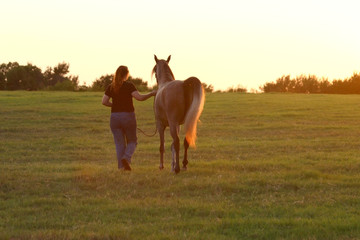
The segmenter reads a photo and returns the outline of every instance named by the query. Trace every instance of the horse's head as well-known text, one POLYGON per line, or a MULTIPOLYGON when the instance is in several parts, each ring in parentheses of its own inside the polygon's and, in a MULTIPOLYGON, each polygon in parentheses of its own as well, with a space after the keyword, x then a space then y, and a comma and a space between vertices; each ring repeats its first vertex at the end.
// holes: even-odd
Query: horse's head
POLYGON ((171 58, 171 54, 167 59, 167 60, 158 59, 156 55, 154 55, 154 57, 156 64, 153 69, 151 75, 153 76, 155 73, 156 80, 159 86, 162 82, 165 82, 175 80, 175 78, 168 64, 171 58))

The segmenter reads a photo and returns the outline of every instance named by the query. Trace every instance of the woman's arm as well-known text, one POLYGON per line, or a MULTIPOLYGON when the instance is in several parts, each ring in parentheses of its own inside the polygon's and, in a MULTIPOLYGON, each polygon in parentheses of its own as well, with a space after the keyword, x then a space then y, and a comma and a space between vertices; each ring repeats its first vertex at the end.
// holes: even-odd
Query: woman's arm
POLYGON ((108 107, 112 107, 112 102, 110 102, 110 97, 106 95, 104 95, 102 99, 102 103, 103 105, 108 107))
POLYGON ((132 95, 136 100, 140 101, 144 101, 151 97, 156 95, 157 90, 155 90, 147 94, 141 94, 137 91, 133 91, 132 94, 132 95))

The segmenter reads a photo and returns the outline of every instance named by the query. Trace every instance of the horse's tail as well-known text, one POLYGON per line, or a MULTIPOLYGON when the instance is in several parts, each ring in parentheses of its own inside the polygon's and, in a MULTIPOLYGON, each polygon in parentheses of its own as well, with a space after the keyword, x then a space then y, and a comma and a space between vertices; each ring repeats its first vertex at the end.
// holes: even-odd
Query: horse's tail
POLYGON ((186 135, 186 139, 190 146, 195 147, 197 127, 197 123, 202 112, 204 104, 205 99, 205 95, 203 87, 199 79, 195 77, 191 77, 184 81, 184 88, 185 102, 186 112, 185 116, 184 125, 186 135))

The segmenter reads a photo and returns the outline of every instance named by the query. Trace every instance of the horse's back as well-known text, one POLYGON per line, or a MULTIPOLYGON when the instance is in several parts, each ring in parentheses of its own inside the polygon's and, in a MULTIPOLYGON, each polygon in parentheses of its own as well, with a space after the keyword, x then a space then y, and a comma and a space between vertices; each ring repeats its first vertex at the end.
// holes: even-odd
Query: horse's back
POLYGON ((158 90, 155 100, 155 108, 156 114, 158 119, 164 122, 165 120, 167 123, 172 122, 176 122, 180 124, 183 123, 185 114, 185 105, 184 94, 183 81, 176 80, 167 83, 158 90))

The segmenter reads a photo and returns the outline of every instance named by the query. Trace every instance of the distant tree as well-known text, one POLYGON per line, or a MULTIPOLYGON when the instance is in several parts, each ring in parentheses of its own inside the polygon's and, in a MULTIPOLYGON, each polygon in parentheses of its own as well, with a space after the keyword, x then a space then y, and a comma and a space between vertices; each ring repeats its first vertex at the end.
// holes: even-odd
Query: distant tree
POLYGON ((60 63, 56 66, 54 68, 48 67, 44 73, 44 75, 45 81, 47 86, 54 86, 58 83, 61 83, 66 80, 71 81, 75 91, 78 87, 79 82, 78 81, 78 76, 68 75, 70 66, 68 63, 64 63, 60 63))
POLYGON ((92 83, 91 89, 94 91, 105 91, 107 86, 111 84, 112 80, 114 75, 112 74, 110 75, 104 75, 97 79, 92 83))
POLYGON ((246 93, 247 91, 247 89, 239 85, 236 87, 231 87, 226 90, 226 92, 235 92, 246 93))
POLYGON ((45 84, 43 75, 41 69, 31 64, 29 64, 25 66, 18 66, 14 65, 6 74, 6 78, 7 80, 6 85, 8 90, 38 90, 43 88, 45 84))
POLYGON ((272 82, 268 82, 266 83, 262 86, 259 87, 261 91, 262 90, 264 93, 277 92, 275 91, 276 89, 276 83, 272 82))
POLYGON ((343 81, 341 80, 333 80, 333 81, 329 89, 329 93, 344 93, 345 89, 344 88, 345 85, 343 81))
POLYGON ((282 76, 282 77, 277 79, 276 81, 275 88, 277 88, 272 91, 283 92, 291 92, 295 91, 295 81, 294 81, 290 79, 290 75, 286 75, 288 76, 282 76))
POLYGON ((295 82, 295 92, 300 93, 319 93, 319 82, 316 76, 312 75, 307 75, 309 76, 303 75, 299 75, 301 76, 296 77, 295 82))
POLYGON ((0 90, 6 90, 7 88, 7 76, 6 76, 8 71, 15 67, 17 67, 20 65, 16 62, 12 63, 13 62, 6 63, 8 64, 2 63, 0 66, 0 90))
POLYGON ((276 82, 269 82, 260 87, 265 93, 272 92, 285 92, 308 93, 321 93, 344 94, 360 94, 360 73, 354 73, 352 77, 342 80, 338 79, 331 82, 329 82, 327 78, 318 79, 315 75, 302 75, 298 76, 294 79, 290 79, 290 76, 284 76, 276 80, 276 82))
POLYGON ((347 92, 351 94, 360 94, 360 74, 356 73, 354 73, 353 76, 348 79, 349 84, 349 88, 347 92))
POLYGON ((0 73, 0 90, 5 90, 6 88, 6 80, 5 73, 4 75, 1 71, 0 73))
POLYGON ((8 64, 2 63, 0 66, 0 72, 6 75, 7 72, 13 68, 16 67, 21 66, 16 62, 9 62, 8 64))
MULTIPOLYGON (((269 92, 273 92, 296 93, 319 93, 320 91, 320 83, 317 78, 316 76, 311 75, 307 76, 305 75, 301 75, 291 80, 290 75, 287 75, 277 79, 276 82, 267 83, 260 88, 266 93, 269 92)), ((322 89, 325 87, 327 82, 323 82, 322 89)))
POLYGON ((259 88, 266 93, 271 92, 296 92, 297 90, 297 83, 294 79, 290 79, 290 75, 285 76, 285 75, 277 79, 275 83, 273 82, 267 83, 261 87, 259 88))
POLYGON ((330 93, 350 94, 360 94, 360 77, 359 73, 354 73, 352 77, 349 78, 342 81, 343 80, 334 80, 332 84, 332 86, 330 86, 330 93))
POLYGON ((323 78, 319 83, 319 92, 322 93, 330 93, 330 89, 332 84, 327 80, 329 79, 323 78))
POLYGON ((44 73, 44 76, 48 86, 54 86, 59 82, 61 82, 65 80, 65 75, 69 72, 68 68, 69 69, 68 65, 65 63, 59 63, 58 66, 54 67, 55 68, 49 67, 48 66, 44 73))
POLYGON ((74 87, 74 90, 77 90, 79 87, 79 78, 80 77, 71 75, 68 77, 68 81, 69 79, 72 83, 74 87))
POLYGON ((141 92, 149 91, 148 84, 149 83, 145 82, 140 78, 134 78, 130 76, 128 80, 129 81, 133 83, 138 91, 141 92))
POLYGON ((85 81, 84 83, 83 81, 83 84, 78 86, 77 91, 83 92, 86 91, 92 90, 91 87, 87 86, 85 81))
POLYGON ((210 85, 205 84, 207 83, 202 83, 202 85, 206 93, 207 92, 212 93, 214 91, 214 87, 210 84, 210 85))
POLYGON ((51 86, 50 89, 50 90, 57 91, 73 91, 77 90, 77 86, 75 85, 74 84, 71 80, 67 79, 57 83, 56 82, 55 86, 51 86))

